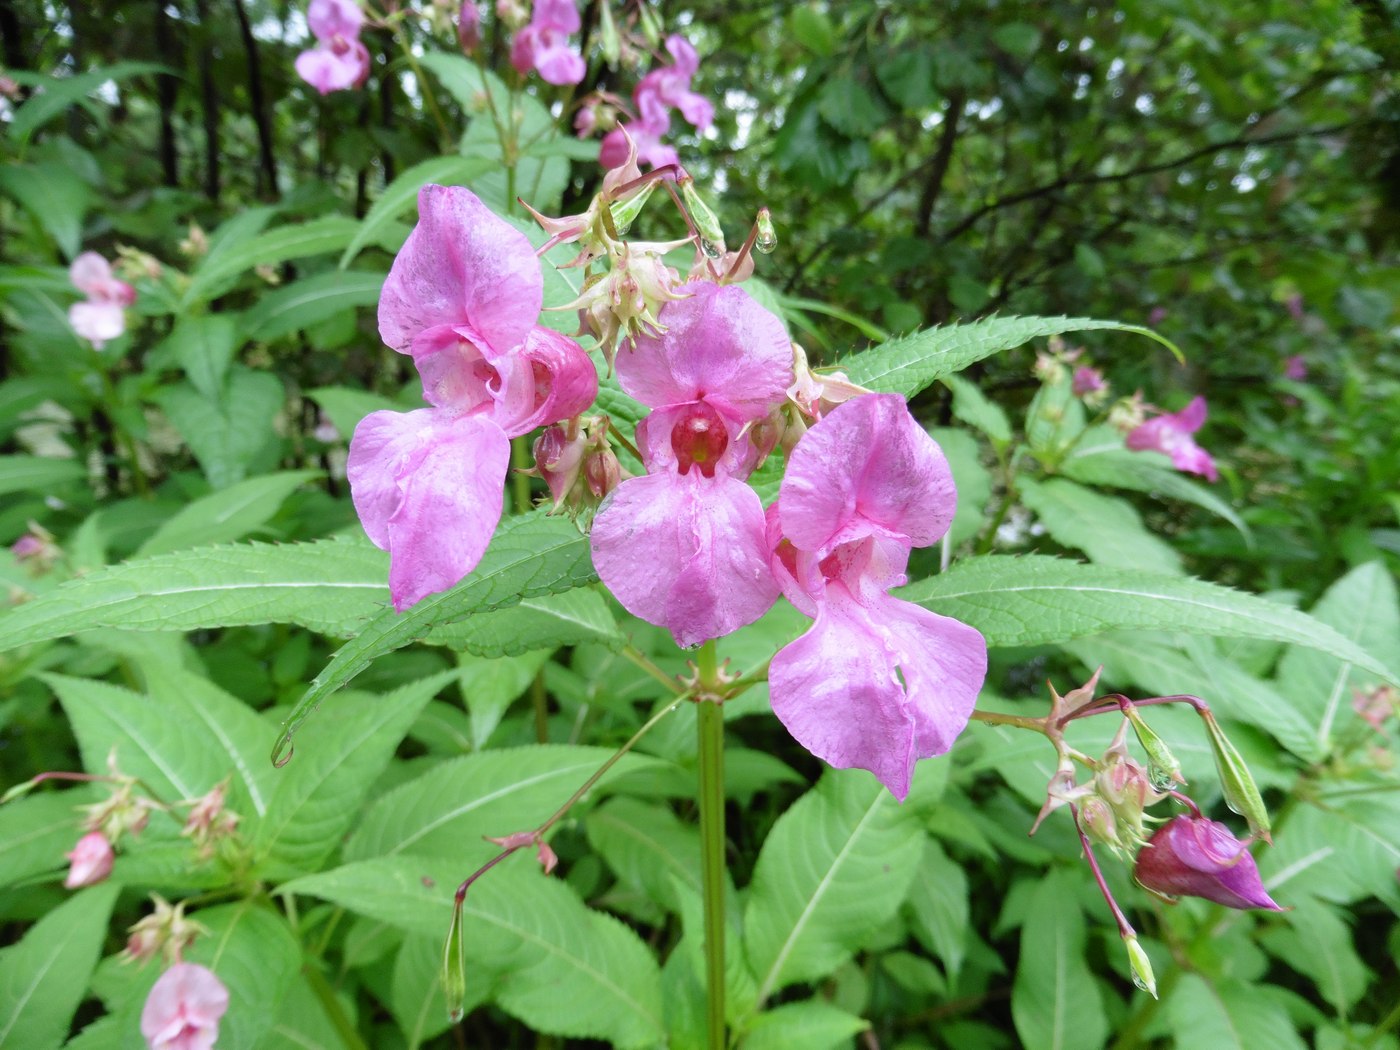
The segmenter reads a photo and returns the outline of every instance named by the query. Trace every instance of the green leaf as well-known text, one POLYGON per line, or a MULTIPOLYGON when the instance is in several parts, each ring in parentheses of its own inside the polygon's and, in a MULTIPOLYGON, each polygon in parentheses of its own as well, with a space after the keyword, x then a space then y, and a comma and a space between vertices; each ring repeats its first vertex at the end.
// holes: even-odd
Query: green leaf
MULTIPOLYGON (((1078 874, 1056 868, 1040 880, 1033 893, 1022 930, 1018 965, 1012 992, 1012 1018, 1026 1050, 1096 1050, 1106 1041, 1108 1030, 1099 990, 1085 959, 1085 924, 1076 901, 1074 880, 1078 874)), ((1215 1046, 1208 1041, 1197 1045, 1215 1046)))
POLYGON ((1165 456, 1152 451, 1136 452, 1124 448, 1121 436, 1107 426, 1087 430, 1074 449, 1059 466, 1060 473, 1073 480, 1090 485, 1121 488, 1179 500, 1197 505, 1226 520, 1248 538, 1251 534, 1248 526, 1228 504, 1204 486, 1188 479, 1175 470, 1165 456))
POLYGON ((911 930, 919 943, 942 961, 950 982, 955 982, 960 972, 965 954, 969 927, 969 888, 966 874, 962 866, 949 858, 937 842, 929 838, 925 843, 918 877, 912 883, 906 905, 911 930))
MULTIPOLYGON (((660 977, 654 957, 633 932, 616 920, 585 907, 564 882, 541 875, 532 857, 518 856, 507 861, 509 871, 495 871, 474 883, 464 903, 464 936, 471 947, 469 980, 491 981, 491 1000, 538 1031, 566 1036, 607 1039, 623 1048, 656 1046, 663 1041, 660 977)), ((438 859, 400 856, 356 863, 284 884, 279 892, 311 895, 412 932, 442 938, 447 933, 453 890, 468 872, 461 863, 438 859)))
POLYGON ((372 242, 387 225, 397 220, 416 203, 419 189, 427 184, 454 185, 464 184, 490 169, 496 163, 488 158, 452 155, 432 158, 415 165, 402 172, 388 185, 361 222, 358 230, 340 258, 339 266, 343 270, 365 245, 372 242))
POLYGON ((743 922, 749 959, 759 983, 758 1003, 789 984, 814 980, 831 973, 895 913, 904 898, 922 852, 923 834, 910 809, 902 808, 880 783, 863 771, 827 771, 816 789, 799 799, 776 823, 759 853, 743 922))
POLYGON ((39 80, 40 87, 14 114, 8 125, 8 133, 12 140, 23 141, 40 127, 68 111, 72 106, 109 81, 116 81, 140 74, 161 72, 171 75, 176 75, 169 67, 150 62, 118 62, 89 72, 67 77, 44 77, 39 80))
POLYGON ((321 474, 317 471, 288 471, 254 477, 189 503, 163 524, 135 553, 134 558, 149 557, 203 544, 224 543, 240 539, 269 521, 293 491, 321 474))
POLYGON ((485 657, 518 655, 533 650, 591 643, 619 650, 625 641, 611 609, 601 594, 592 587, 581 587, 569 591, 522 600, 519 604, 433 629, 424 640, 429 644, 439 645, 485 657))
MULTIPOLYGON (((416 1047, 452 1027, 442 981, 443 955, 442 937, 412 934, 405 938, 395 959, 388 1005, 411 1047, 416 1047)), ((467 996, 462 1005, 463 1012, 470 1012, 484 1000, 488 990, 482 981, 468 983, 467 996)))
POLYGON ((1113 630, 1156 629, 1217 636, 1255 638, 1286 642, 1339 656, 1394 682, 1398 676, 1347 638, 1313 618, 1260 597, 1202 581, 1137 573, 1037 555, 1019 557, 989 555, 964 560, 946 573, 902 589, 898 596, 980 629, 991 646, 1022 646, 1060 642, 1113 630))
POLYGON ((242 315, 241 324, 248 339, 269 342, 309 328, 344 312, 377 304, 384 280, 383 273, 355 271, 333 271, 302 279, 264 295, 242 315))
POLYGON ((452 679, 451 671, 408 684, 384 696, 355 696, 346 700, 339 719, 327 723, 277 775, 276 787, 252 845, 264 877, 276 878, 317 870, 360 817, 360 806, 398 746, 429 700, 452 679))
POLYGON ((1298 1035, 1284 1007, 1273 999, 1260 994, 1254 985, 1236 981, 1208 981, 1196 974, 1186 973, 1166 1001, 1166 1014, 1175 1046, 1208 1047, 1212 1050, 1305 1050, 1306 1045, 1298 1035))
POLYGON ((1032 339, 1078 331, 1105 330, 1135 333, 1172 346, 1148 329, 1120 322, 1066 317, 993 317, 966 324, 936 327, 888 341, 881 345, 847 357, 840 364, 852 381, 877 391, 898 393, 910 397, 937 381, 993 354, 1020 346, 1032 339))
POLYGON ((80 177, 58 161, 31 165, 0 165, 0 189, 20 203, 53 239, 65 257, 74 258, 81 250, 83 217, 89 205, 90 190, 80 177))
POLYGON ((76 1010, 84 996, 107 931, 107 925, 119 886, 111 883, 83 889, 39 920, 16 945, 0 953, 0 1045, 10 1050, 50 1050, 62 1044, 76 1010))
MULTIPOLYGON (((1372 561, 1359 566, 1332 585, 1314 607, 1311 615, 1368 654, 1394 659, 1400 652, 1400 603, 1394 578, 1382 561, 1372 561)), ((1354 669, 1351 662, 1323 652, 1291 650, 1280 660, 1277 675, 1279 689, 1311 726, 1321 752, 1330 751, 1336 730, 1357 723, 1350 708, 1353 689, 1364 689, 1378 684, 1375 670, 1354 669)))
POLYGON ((319 674, 285 721, 285 743, 325 698, 352 680, 378 657, 422 638, 433 628, 467 618, 474 614, 513 605, 523 598, 565 591, 595 580, 587 539, 569 522, 535 513, 503 521, 477 569, 451 590, 426 597, 400 615, 389 609, 365 625, 355 638, 337 651, 331 663, 319 674))
POLYGON ((372 412, 384 410, 405 411, 413 407, 367 391, 343 387, 319 387, 305 392, 305 396, 316 402, 331 420, 343 439, 348 440, 361 420, 372 412))
POLYGON ((208 253, 195 271, 181 302, 183 307, 212 298, 234 278, 258 265, 274 265, 293 259, 310 257, 343 250, 360 229, 357 221, 346 216, 328 215, 302 223, 283 226, 230 246, 224 251, 208 253))
MULTIPOLYGON (((611 749, 560 745, 541 745, 483 752, 439 763, 425 774, 385 794, 369 806, 346 845, 344 855, 349 861, 404 853, 457 858, 460 864, 481 863, 498 850, 482 841, 484 836, 500 837, 537 826, 612 756, 611 749)), ((654 765, 654 760, 628 755, 618 762, 599 783, 605 784, 622 773, 654 765)))
POLYGON ((742 1050, 835 1050, 849 1046, 851 1037, 871 1027, 868 1022, 822 1000, 813 1000, 784 1004, 755 1018, 741 1044, 742 1050))
MULTIPOLYGON (((485 658, 463 653, 458 654, 458 677, 460 692, 468 712, 473 750, 484 747, 511 704, 522 695, 540 672, 550 653, 546 650, 532 652, 522 657, 485 658)), ((488 619, 500 613, 490 613, 481 618, 488 619)))
POLYGON ((210 931, 208 935, 199 937, 185 954, 186 959, 211 969, 229 990, 230 1007, 219 1023, 218 1047, 222 1050, 254 1050, 259 1047, 277 1017, 283 997, 302 964, 301 948, 284 918, 264 904, 246 901, 199 910, 193 917, 210 931))
POLYGON ((1359 1002, 1374 978, 1353 947, 1353 930, 1337 909, 1314 899, 1304 898, 1296 901, 1282 917, 1289 928, 1272 930, 1263 936, 1264 943, 1270 952, 1294 969, 1312 979, 1323 999, 1343 1018, 1359 1002))
POLYGON ((1394 873, 1400 869, 1400 842, 1391 830, 1400 826, 1400 795, 1394 789, 1394 779, 1373 776, 1358 782, 1342 782, 1322 790, 1317 798, 1297 808, 1288 820, 1287 833, 1277 837, 1275 847, 1260 854, 1260 869, 1272 893, 1279 894, 1284 904, 1295 895, 1309 894, 1334 903, 1347 904, 1371 896, 1379 898, 1400 915, 1400 894, 1394 873))
POLYGON ((5 843, 0 855, 0 887, 8 887, 45 873, 58 874, 65 866, 64 856, 81 835, 80 816, 75 807, 96 801, 96 794, 89 788, 31 795, 0 806, 0 842, 5 843))
POLYGON ((219 489, 242 479, 255 456, 276 438, 273 428, 274 419, 283 407, 285 396, 281 380, 273 374, 234 366, 229 373, 224 389, 217 396, 204 395, 191 385, 185 384, 164 388, 154 398, 185 440, 213 486, 219 489))
POLYGON ((1025 478, 1018 484, 1021 501, 1035 513, 1049 535, 1061 545, 1081 550, 1096 564, 1168 575, 1181 575, 1181 559, 1170 545, 1147 531, 1135 509, 1124 500, 1098 493, 1065 479, 1051 478, 1041 481, 1025 478))
POLYGON ((275 546, 258 543, 198 549, 154 556, 91 572, 0 616, 0 651, 100 627, 119 627, 130 630, 183 630, 266 623, 295 623, 327 634, 349 637, 381 609, 387 598, 387 556, 360 537, 275 546))
POLYGON ((223 313, 182 318, 156 353, 164 357, 166 352, 184 371, 191 385, 202 396, 212 402, 220 402, 226 377, 235 352, 241 342, 234 318, 223 313))
POLYGON ((586 823, 589 843, 622 881, 674 913, 680 910, 680 902, 675 887, 677 881, 699 895, 701 862, 699 832, 695 826, 682 823, 669 808, 621 796, 609 801, 588 815, 586 823))
POLYGON ((0 456, 0 496, 15 493, 51 492, 57 488, 87 477, 87 473, 83 465, 75 460, 25 455, 0 456))
POLYGON ((944 376, 941 381, 953 395, 952 412, 955 417, 983 432, 997 445, 1009 445, 1012 435, 1010 423, 1004 411, 1000 406, 986 398, 975 384, 957 375, 944 376))
POLYGON ((794 40, 818 57, 828 57, 834 52, 836 41, 835 32, 826 14, 815 6, 809 4, 796 6, 788 16, 788 27, 794 40))

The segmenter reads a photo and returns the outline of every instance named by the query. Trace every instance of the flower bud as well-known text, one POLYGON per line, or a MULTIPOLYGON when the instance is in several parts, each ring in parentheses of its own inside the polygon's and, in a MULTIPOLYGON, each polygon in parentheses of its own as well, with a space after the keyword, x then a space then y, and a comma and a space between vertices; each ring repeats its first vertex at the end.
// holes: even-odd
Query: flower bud
POLYGON ((1245 818, 1253 835, 1271 843, 1271 826, 1269 817, 1256 784, 1243 758, 1226 736, 1211 712, 1201 709, 1200 714, 1206 725, 1224 798, 1230 809, 1245 818))
POLYGON ((599 502, 620 485, 622 480, 622 469, 615 453, 610 446, 605 445, 597 449, 592 448, 586 453, 583 470, 585 482, 591 495, 599 502))
POLYGON ((1116 849, 1120 847, 1119 830, 1112 809, 1106 801, 1096 796, 1088 796, 1081 801, 1078 807, 1080 826, 1090 840, 1116 849))
POLYGON ((464 1006, 466 995, 466 975, 465 944, 462 931, 463 921, 463 903, 460 895, 454 903, 449 934, 444 948, 443 985, 450 1020, 455 1023, 461 1020, 464 1015, 464 1006))
POLYGON ((114 851, 108 838, 100 832, 92 831, 80 838, 73 850, 65 855, 70 861, 70 869, 63 883, 66 888, 73 889, 96 884, 106 879, 111 872, 114 860, 114 851))
POLYGON ((1146 722, 1136 708, 1129 706, 1124 712, 1148 758, 1148 775, 1154 787, 1160 791, 1167 791, 1177 784, 1185 783, 1179 761, 1167 745, 1146 722))
POLYGON ((563 425, 555 424, 545 429, 532 445, 538 475, 546 482, 554 502, 554 509, 558 510, 565 502, 577 482, 583 462, 586 445, 583 435, 576 432, 571 438, 563 425))
POLYGON ((1146 421, 1146 411, 1141 392, 1137 391, 1130 397, 1120 399, 1109 412, 1108 421, 1115 429, 1125 434, 1134 430, 1146 421))
POLYGON ((720 259, 725 253, 725 239, 722 227, 715 213, 699 194, 691 177, 680 180, 683 196, 692 220, 701 239, 700 248, 705 255, 712 259, 720 259))
POLYGON ((1135 879, 1146 889, 1168 896, 1193 896, 1238 909, 1256 908, 1282 910, 1269 896, 1262 884, 1255 861, 1245 844, 1236 839, 1226 826, 1203 817, 1179 815, 1158 829, 1137 856, 1134 871, 1135 879))
POLYGON ((1134 934, 1123 937, 1124 945, 1127 950, 1134 984, 1151 995, 1154 999, 1158 998, 1154 972, 1149 958, 1134 934))
POLYGON ((143 965, 160 952, 171 965, 179 961, 183 953, 198 936, 209 932, 200 924, 183 916, 184 902, 173 905, 153 893, 154 911, 130 927, 127 946, 120 956, 122 962, 137 962, 143 965))
POLYGON ((617 68, 621 55, 621 40, 611 10, 611 3, 604 2, 598 6, 599 16, 599 35, 602 53, 607 66, 611 69, 617 68))
POLYGON ((219 840, 232 835, 240 816, 225 808, 225 800, 228 784, 227 778, 201 798, 195 801, 180 834, 191 839, 198 846, 202 856, 212 855, 214 846, 219 840))

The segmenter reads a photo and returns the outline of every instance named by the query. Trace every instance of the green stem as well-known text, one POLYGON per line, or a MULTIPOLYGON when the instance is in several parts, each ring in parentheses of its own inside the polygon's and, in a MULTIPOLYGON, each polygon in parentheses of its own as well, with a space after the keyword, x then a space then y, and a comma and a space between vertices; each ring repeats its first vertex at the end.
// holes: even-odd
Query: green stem
POLYGON ((522 436, 513 439, 511 444, 512 482, 512 492, 516 513, 523 514, 528 512, 533 508, 530 493, 530 477, 522 472, 531 467, 533 452, 526 438, 522 436))
POLYGON ((415 55, 406 34, 400 26, 395 29, 394 36, 408 64, 413 72, 425 104, 438 128, 440 136, 440 146, 444 153, 449 150, 453 137, 445 118, 438 104, 430 83, 424 73, 415 55))
POLYGON ((723 756, 724 738, 723 710, 720 694, 706 688, 717 681, 717 663, 714 642, 706 642, 697 653, 697 667, 701 690, 697 698, 697 721, 700 785, 699 803, 702 850, 702 875, 708 1042, 708 1050, 724 1050, 726 1043, 725 1016, 725 914, 724 910, 725 832, 723 756))
POLYGON ((666 672, 632 644, 627 643, 621 651, 622 656, 662 684, 672 693, 678 696, 686 691, 675 678, 666 672))

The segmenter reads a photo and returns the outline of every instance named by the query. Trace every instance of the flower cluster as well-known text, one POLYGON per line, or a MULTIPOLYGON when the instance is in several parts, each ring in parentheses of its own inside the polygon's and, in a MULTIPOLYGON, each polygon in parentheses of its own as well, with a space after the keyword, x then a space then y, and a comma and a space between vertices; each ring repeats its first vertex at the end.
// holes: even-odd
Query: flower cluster
POLYGON ((124 310, 135 302, 136 293, 132 285, 115 277, 108 261, 96 252, 88 251, 78 255, 71 265, 69 274, 72 284, 86 296, 86 300, 70 305, 68 313, 70 323, 78 335, 92 343, 95 349, 101 350, 106 343, 121 336, 126 327, 124 310))
POLYGON ((535 0, 529 23, 519 30, 513 38, 511 49, 511 63, 523 75, 535 70, 548 83, 560 86, 575 85, 582 81, 586 72, 586 65, 580 53, 570 46, 568 38, 581 30, 581 21, 574 0, 535 0))
POLYGON ((544 300, 541 268, 527 239, 463 188, 429 185, 419 195, 420 220, 395 260, 384 286, 379 309, 380 335, 391 348, 412 358, 422 380, 424 398, 432 407, 409 412, 378 411, 361 420, 351 441, 347 468, 354 504, 367 534, 376 545, 391 552, 390 589, 395 609, 402 611, 427 595, 452 587, 477 565, 500 519, 512 438, 580 414, 597 394, 597 372, 578 343, 536 324, 544 300))
POLYGON ((699 67, 699 57, 693 46, 682 36, 673 33, 665 42, 674 63, 648 72, 634 89, 633 98, 637 115, 636 119, 610 131, 603 139, 600 160, 604 167, 615 168, 627 163, 630 138, 641 161, 655 167, 678 163, 677 151, 662 143, 662 137, 670 131, 671 110, 679 110, 684 118, 699 131, 705 131, 713 123, 714 109, 709 100, 690 90, 691 82, 699 67))
POLYGON ((307 23, 318 44, 314 47, 300 53, 295 62, 296 73, 321 94, 360 87, 367 79, 370 66, 369 52, 358 36, 365 20, 363 12, 354 0, 311 0, 307 13, 307 23))

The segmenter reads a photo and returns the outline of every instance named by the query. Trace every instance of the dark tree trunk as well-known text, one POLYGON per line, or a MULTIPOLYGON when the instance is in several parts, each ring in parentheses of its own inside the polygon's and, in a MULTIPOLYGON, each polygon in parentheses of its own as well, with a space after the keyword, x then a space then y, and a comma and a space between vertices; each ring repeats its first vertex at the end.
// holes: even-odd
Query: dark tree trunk
POLYGON ((221 189, 220 103, 213 70, 215 56, 214 45, 215 35, 208 11, 208 0, 196 0, 197 13, 200 25, 200 73, 201 103, 205 141, 205 172, 204 187, 206 195, 212 202, 217 202, 221 189))
POLYGON ((243 0, 234 0, 234 5, 247 58, 250 99, 260 145, 260 171, 258 183, 260 193, 272 198, 279 196, 273 132, 263 90, 260 57, 257 42, 253 35, 243 0))
MULTIPOLYGON (((178 159, 173 120, 177 90, 177 78, 172 75, 160 75, 156 81, 157 96, 160 113, 159 153, 165 184, 172 187, 179 186, 178 159)), ((178 69, 184 63, 174 61, 176 49, 167 9, 167 0, 155 0, 154 35, 160 59, 178 69)))

